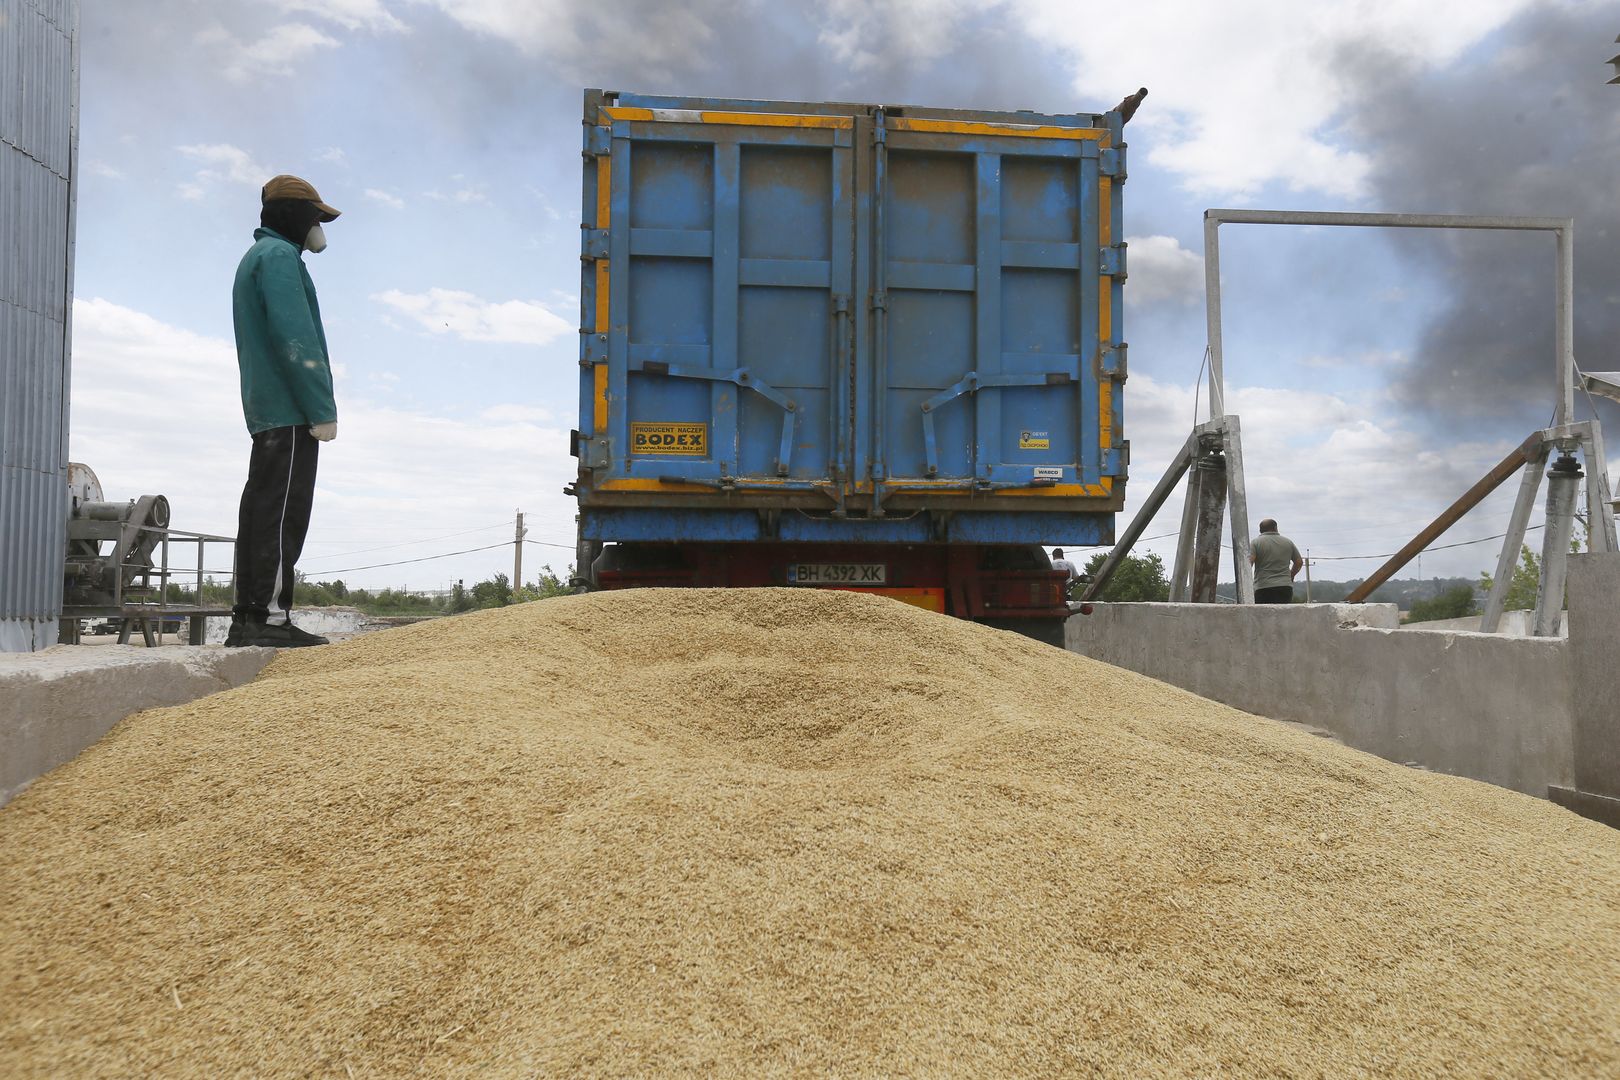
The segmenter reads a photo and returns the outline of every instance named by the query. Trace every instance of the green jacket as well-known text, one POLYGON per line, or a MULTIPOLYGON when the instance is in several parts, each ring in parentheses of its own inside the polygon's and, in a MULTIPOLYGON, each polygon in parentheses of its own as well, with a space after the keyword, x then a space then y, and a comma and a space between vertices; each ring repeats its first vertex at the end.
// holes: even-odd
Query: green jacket
POLYGON ((278 427, 334 422, 337 418, 327 346, 313 283, 302 261, 300 248, 273 230, 261 227, 254 232, 255 242, 238 265, 233 288, 233 313, 244 415, 250 434, 278 427))

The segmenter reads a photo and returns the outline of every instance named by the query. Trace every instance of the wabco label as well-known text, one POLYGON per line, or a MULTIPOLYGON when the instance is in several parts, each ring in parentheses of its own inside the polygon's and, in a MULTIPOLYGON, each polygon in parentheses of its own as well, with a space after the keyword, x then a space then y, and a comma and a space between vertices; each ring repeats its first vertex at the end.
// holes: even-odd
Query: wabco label
POLYGON ((707 456, 707 423, 631 423, 631 453, 641 455, 654 454, 662 456, 678 455, 687 456, 707 456))
POLYGON ((1064 470, 1060 467, 1036 467, 1032 470, 1034 479, 1062 479, 1064 470))
POLYGON ((791 564, 788 568, 788 580, 790 584, 811 585, 881 585, 886 583, 886 564, 859 564, 841 563, 837 564, 791 564))
POLYGON ((1051 444, 1048 431, 1022 430, 1019 437, 1019 449, 1049 449, 1051 444))

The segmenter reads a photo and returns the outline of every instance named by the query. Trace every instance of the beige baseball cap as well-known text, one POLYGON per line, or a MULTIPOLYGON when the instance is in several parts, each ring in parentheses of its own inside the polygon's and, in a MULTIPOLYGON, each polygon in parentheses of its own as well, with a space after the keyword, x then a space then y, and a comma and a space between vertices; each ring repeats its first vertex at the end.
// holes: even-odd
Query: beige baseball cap
POLYGON ((272 178, 263 186, 261 194, 261 203, 276 199, 296 199, 312 202, 321 212, 321 222, 329 222, 340 216, 340 211, 322 202, 315 188, 302 178, 282 173, 272 178))

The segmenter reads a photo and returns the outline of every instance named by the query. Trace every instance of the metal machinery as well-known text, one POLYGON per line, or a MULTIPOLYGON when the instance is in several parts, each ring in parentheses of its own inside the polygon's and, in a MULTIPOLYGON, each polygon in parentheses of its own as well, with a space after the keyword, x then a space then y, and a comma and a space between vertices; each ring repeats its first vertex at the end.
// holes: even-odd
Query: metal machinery
POLYGON ((1573 421, 1575 388, 1620 400, 1620 372, 1581 373, 1574 361, 1572 218, 1214 209, 1206 210, 1204 229, 1210 420, 1197 425, 1084 594, 1086 601, 1098 595, 1184 474, 1191 472, 1172 580, 1172 601, 1214 602, 1225 503, 1230 503, 1233 564, 1239 603, 1254 603, 1254 591, 1238 416, 1225 414, 1219 246, 1221 224, 1490 230, 1550 233, 1555 239, 1554 400, 1552 424, 1533 433, 1345 598, 1349 603, 1360 603, 1522 467, 1521 483, 1482 618, 1481 631, 1497 631, 1512 574, 1543 477, 1547 478, 1546 519, 1534 629, 1535 636, 1557 635, 1578 490, 1584 486, 1589 514, 1587 528, 1592 552, 1620 550, 1599 420, 1573 421))
POLYGON ((1056 641, 1068 613, 1063 574, 1052 570, 1041 545, 1111 543, 1129 459, 1122 426, 1124 110, 1056 115, 866 105, 661 97, 585 92, 580 415, 571 450, 579 460, 580 570, 588 585, 801 586, 861 589, 1056 641))
POLYGON ((68 467, 70 501, 64 581, 64 601, 59 640, 63 643, 78 643, 82 619, 106 618, 120 622, 119 643, 127 643, 134 628, 139 625, 146 645, 156 644, 168 623, 183 618, 189 619, 189 643, 202 644, 206 615, 229 615, 229 608, 209 608, 201 603, 203 554, 207 543, 231 542, 231 538, 170 530, 170 506, 164 495, 147 495, 122 503, 106 501, 99 479, 87 465, 71 462, 68 467), (183 606, 165 603, 165 586, 172 574, 169 564, 170 543, 177 540, 194 541, 197 547, 197 603, 183 606))

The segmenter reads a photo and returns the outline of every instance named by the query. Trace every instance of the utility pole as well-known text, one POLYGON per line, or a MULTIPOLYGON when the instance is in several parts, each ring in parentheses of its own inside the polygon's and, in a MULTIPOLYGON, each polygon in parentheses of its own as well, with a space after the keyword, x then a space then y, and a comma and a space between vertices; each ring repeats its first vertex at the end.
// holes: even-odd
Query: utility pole
POLYGON ((1312 602, 1312 584, 1311 567, 1310 550, 1307 549, 1306 556, 1304 561, 1307 580, 1307 596, 1306 601, 1308 604, 1312 602))
POLYGON ((512 586, 514 592, 522 587, 522 546, 526 532, 523 522, 525 514, 519 509, 516 513, 514 543, 514 566, 512 586))

